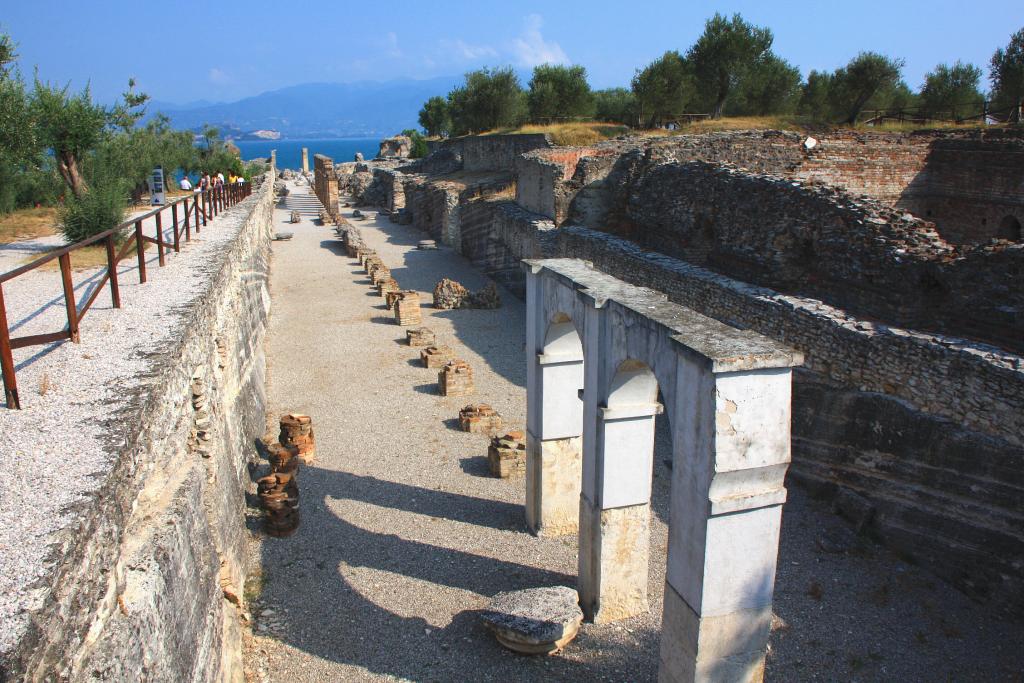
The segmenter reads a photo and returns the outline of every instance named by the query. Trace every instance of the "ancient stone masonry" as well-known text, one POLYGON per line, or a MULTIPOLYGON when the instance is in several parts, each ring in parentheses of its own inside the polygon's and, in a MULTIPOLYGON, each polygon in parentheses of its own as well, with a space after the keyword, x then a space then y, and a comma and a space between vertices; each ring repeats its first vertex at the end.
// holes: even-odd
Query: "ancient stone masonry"
POLYGON ((431 329, 424 327, 407 330, 407 341, 408 345, 413 347, 430 346, 435 343, 435 334, 431 329))
POLYGON ((500 307, 501 303, 500 296, 494 283, 490 283, 478 292, 472 293, 459 283, 449 279, 445 278, 438 282, 433 291, 433 302, 435 309, 448 310, 460 308, 480 308, 487 309, 500 307))
POLYGON ((380 142, 378 158, 408 158, 411 149, 412 141, 408 136, 402 135, 386 138, 380 142))
POLYGON ((493 436, 488 449, 488 462, 491 475, 500 478, 507 478, 525 474, 527 455, 525 436, 524 432, 517 430, 509 432, 502 436, 493 436))
POLYGON ((792 367, 801 364, 801 354, 754 332, 736 329, 669 302, 663 294, 624 283, 575 258, 527 261, 527 380, 526 513, 529 526, 541 532, 552 516, 565 529, 567 507, 577 504, 580 603, 585 614, 596 623, 615 621, 647 611, 649 527, 655 417, 665 409, 672 427, 673 459, 669 535, 661 641, 660 681, 758 680, 763 670, 770 626, 785 474, 790 460, 789 426, 792 367), (572 449, 582 434, 582 466, 572 449))
POLYGON ((445 366, 447 363, 454 359, 454 351, 448 346, 435 346, 431 345, 420 351, 420 358, 423 366, 427 368, 437 368, 445 366))
POLYGON ((503 423, 501 416, 488 404, 469 404, 459 411, 459 423, 462 431, 489 434, 502 429, 503 423))
POLYGON ((752 286, 596 231, 573 227, 561 231, 565 252, 585 259, 627 281, 655 287, 676 301, 716 318, 787 341, 805 352, 807 370, 794 374, 793 475, 823 494, 835 495, 849 490, 865 497, 875 510, 867 532, 922 563, 970 594, 1018 614, 1024 611, 1024 572, 1014 558, 1024 557, 1024 542, 1012 530, 1024 509, 1024 475, 1016 465, 1024 456, 1021 416, 1024 412, 1024 365, 1019 357, 992 349, 865 321, 811 299, 803 299, 752 286))
MULTIPOLYGON (((527 293, 520 260, 563 256, 585 258, 625 281, 666 291, 671 299, 703 314, 798 347, 807 353, 808 368, 794 373, 794 477, 822 493, 844 499, 860 496, 873 511, 862 530, 920 561, 971 594, 1017 614, 1024 613, 1024 568, 1010 558, 1024 557, 1024 542, 1014 530, 1024 512, 1024 477, 1016 465, 1024 455, 1024 288, 1019 224, 1024 223, 1024 131, 988 130, 968 132, 886 133, 834 132, 807 134, 775 131, 746 131, 640 139, 617 139, 585 147, 555 148, 545 141, 483 136, 434 144, 428 158, 366 173, 415 226, 470 259, 472 264, 520 297, 527 293)), ((581 431, 542 442, 542 456, 564 466, 543 473, 551 482, 578 479, 581 431)), ((579 500, 543 501, 544 534, 575 528, 579 500)), ((572 378, 582 368, 569 363, 555 366, 572 378)))
POLYGON ((439 393, 443 396, 462 396, 471 394, 475 391, 472 368, 464 360, 452 360, 445 364, 438 376, 439 393))
POLYGON ((339 187, 332 158, 317 153, 314 157, 314 179, 313 188, 315 194, 329 215, 333 218, 339 215, 339 187))
MULTIPOLYGON (((377 285, 378 293, 381 297, 387 297, 388 294, 400 291, 400 287, 397 281, 389 275, 384 277, 378 281, 377 285)), ((391 309, 391 304, 388 304, 388 309, 391 309)))
POLYGON ((405 293, 397 287, 384 292, 386 307, 389 310, 393 310, 397 301, 405 293))
POLYGON ((268 273, 274 197, 272 176, 268 176, 250 198, 220 214, 215 232, 225 238, 211 253, 192 285, 196 294, 183 308, 165 312, 170 335, 162 345, 150 349, 144 388, 126 401, 115 419, 106 426, 110 468, 95 475, 101 482, 90 499, 76 502, 75 527, 62 537, 47 575, 33 586, 35 606, 23 616, 27 623, 0 663, 4 680, 138 680, 143 671, 152 679, 209 682, 240 679, 241 624, 235 588, 245 583, 245 492, 253 443, 265 430, 263 333, 269 312, 268 273))
POLYGON ((420 300, 418 292, 411 290, 399 292, 394 303, 395 319, 397 323, 402 326, 420 325, 422 321, 420 307, 420 300))

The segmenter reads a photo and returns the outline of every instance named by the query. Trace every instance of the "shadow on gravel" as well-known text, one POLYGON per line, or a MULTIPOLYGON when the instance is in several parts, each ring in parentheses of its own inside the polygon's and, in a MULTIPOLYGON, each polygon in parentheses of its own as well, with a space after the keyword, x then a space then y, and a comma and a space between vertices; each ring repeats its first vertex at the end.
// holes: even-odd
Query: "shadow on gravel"
POLYGON ((493 478, 490 473, 489 464, 487 458, 483 456, 474 456, 460 459, 460 467, 464 473, 474 476, 489 478, 493 478))
POLYGON ((424 384, 414 386, 413 390, 420 393, 431 395, 439 395, 439 391, 436 382, 432 383, 424 384))
POLYGON ((586 625, 567 653, 583 647, 600 658, 582 662, 569 657, 525 657, 508 652, 482 627, 477 612, 485 606, 484 599, 475 599, 441 628, 419 617, 403 616, 417 608, 402 601, 415 600, 417 593, 384 597, 381 604, 367 598, 359 589, 367 581, 380 580, 366 570, 400 575, 416 582, 421 581, 488 596, 499 592, 533 587, 576 584, 575 576, 366 529, 333 513, 328 504, 336 500, 354 500, 426 516, 451 520, 518 532, 523 528, 522 506, 432 490, 309 466, 299 473, 303 520, 293 536, 283 539, 266 538, 262 544, 266 606, 288 611, 278 638, 284 643, 325 660, 347 664, 369 673, 419 681, 496 680, 600 680, 612 674, 616 680, 650 680, 656 665, 657 631, 637 629, 622 639, 606 629, 597 635, 586 625), (647 671, 637 671, 638 648, 650 665, 647 671))

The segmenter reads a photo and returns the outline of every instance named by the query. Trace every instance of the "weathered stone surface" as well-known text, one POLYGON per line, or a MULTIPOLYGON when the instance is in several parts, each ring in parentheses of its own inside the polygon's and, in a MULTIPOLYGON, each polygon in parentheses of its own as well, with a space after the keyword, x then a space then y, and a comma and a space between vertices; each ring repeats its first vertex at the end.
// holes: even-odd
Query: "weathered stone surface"
POLYGON ((420 300, 418 292, 411 290, 407 290, 399 293, 394 303, 395 319, 397 324, 404 326, 419 325, 422 321, 420 306, 420 300))
POLYGON ((407 342, 409 346, 417 347, 422 346, 430 346, 434 345, 435 339, 435 333, 427 327, 421 327, 407 331, 407 342))
POLYGON ((488 448, 488 460, 490 472, 494 477, 507 478, 524 474, 526 469, 526 447, 524 431, 514 430, 502 436, 493 437, 488 448))
POLYGON ((470 404, 461 409, 459 415, 460 428, 465 432, 490 434, 501 429, 503 425, 502 417, 488 404, 470 404))
POLYGON ((279 438, 280 444, 286 447, 294 447, 302 461, 307 464, 313 464, 315 456, 315 440, 311 418, 306 415, 290 413, 280 417, 280 431, 279 438))
POLYGON ((433 300, 435 308, 446 310, 461 308, 481 308, 486 309, 499 308, 501 304, 500 296, 494 283, 490 283, 478 292, 472 293, 459 283, 445 277, 435 285, 433 292, 433 300))
POLYGON ((576 635, 583 618, 576 590, 565 586, 535 588, 497 594, 480 614, 485 626, 493 632, 501 644, 517 652, 528 654, 554 654, 564 648, 576 635))
POLYGON ((442 367, 454 358, 454 352, 449 346, 432 346, 425 347, 420 353, 420 358, 424 367, 429 368, 437 368, 442 367))
POLYGON ((459 396, 471 394, 475 391, 472 368, 464 360, 454 360, 445 364, 438 376, 438 383, 439 391, 442 396, 459 396))

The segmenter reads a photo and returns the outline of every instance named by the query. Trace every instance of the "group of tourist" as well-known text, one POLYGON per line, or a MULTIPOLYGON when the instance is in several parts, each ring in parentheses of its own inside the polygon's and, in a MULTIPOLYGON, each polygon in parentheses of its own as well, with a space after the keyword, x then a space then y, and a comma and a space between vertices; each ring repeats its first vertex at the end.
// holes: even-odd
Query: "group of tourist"
POLYGON ((180 189, 185 191, 192 190, 196 193, 200 193, 212 189, 218 189, 222 188, 227 184, 242 184, 246 181, 243 176, 237 176, 230 172, 227 178, 219 171, 215 176, 208 173, 203 174, 197 183, 193 184, 187 175, 183 177, 179 183, 180 189))

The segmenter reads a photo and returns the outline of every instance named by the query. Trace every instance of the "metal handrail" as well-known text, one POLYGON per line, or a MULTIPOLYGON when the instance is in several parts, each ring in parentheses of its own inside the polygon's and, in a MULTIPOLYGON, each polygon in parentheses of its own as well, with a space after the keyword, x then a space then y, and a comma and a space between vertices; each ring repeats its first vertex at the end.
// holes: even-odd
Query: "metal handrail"
POLYGON ((251 183, 225 185, 186 196, 130 219, 111 229, 49 253, 31 262, 0 275, 0 370, 2 374, 6 404, 9 409, 21 409, 12 352, 16 348, 50 343, 67 339, 77 344, 80 340, 79 323, 109 281, 113 308, 121 308, 117 266, 134 246, 136 250, 140 283, 147 282, 145 247, 147 243, 156 244, 159 267, 165 266, 165 251, 179 251, 182 233, 186 242, 191 240, 192 229, 197 233, 222 211, 252 195, 251 183), (61 331, 11 338, 3 294, 3 283, 34 270, 55 259, 59 260, 68 326, 61 331), (80 309, 77 305, 71 275, 71 254, 75 251, 102 242, 106 244, 107 270, 80 309), (171 210, 173 242, 165 242, 162 222, 162 211, 171 210), (156 236, 151 237, 143 233, 143 222, 150 218, 155 218, 156 236), (118 252, 115 238, 130 229, 134 230, 118 252), (178 208, 183 208, 183 217, 179 223, 178 208))

